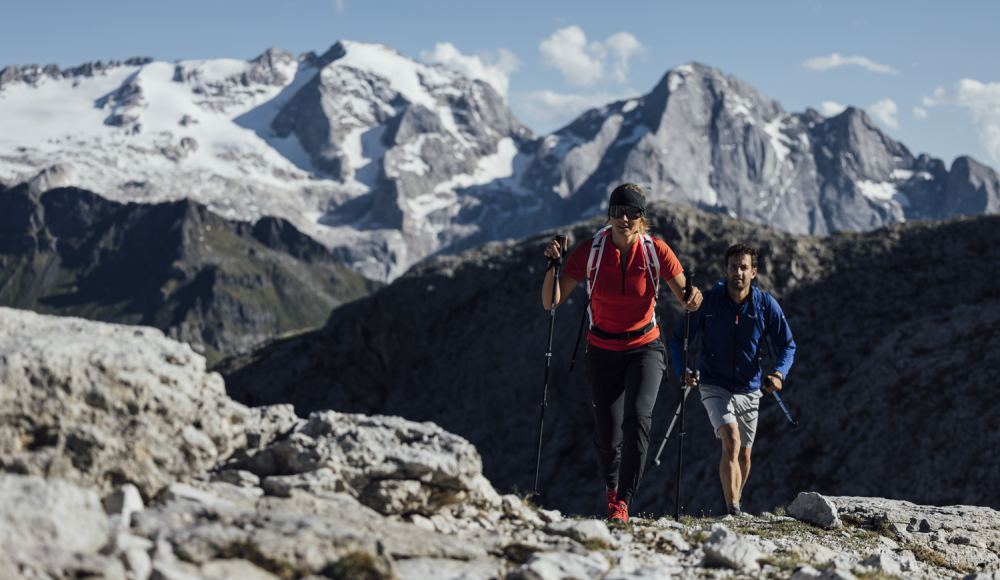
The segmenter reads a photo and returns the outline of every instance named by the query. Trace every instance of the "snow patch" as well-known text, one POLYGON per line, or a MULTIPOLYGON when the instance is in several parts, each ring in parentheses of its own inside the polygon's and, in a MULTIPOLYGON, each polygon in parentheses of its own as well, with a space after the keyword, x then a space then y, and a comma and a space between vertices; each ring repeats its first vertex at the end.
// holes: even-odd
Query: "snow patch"
POLYGON ((437 100, 428 90, 424 82, 425 78, 433 84, 445 85, 451 82, 441 69, 437 69, 415 62, 389 47, 383 45, 346 41, 341 41, 346 50, 346 55, 330 64, 336 67, 351 67, 373 72, 389 81, 391 88, 402 95, 410 103, 420 104, 432 111, 437 109, 437 100))
POLYGON ((790 153, 790 147, 791 141, 786 135, 781 132, 782 125, 787 117, 786 115, 779 115, 772 121, 764 125, 764 131, 769 136, 770 144, 775 151, 779 161, 783 163, 790 153))
POLYGON ((873 201, 894 201, 903 207, 910 207, 910 201, 905 193, 899 192, 893 184, 889 182, 875 182, 862 180, 858 182, 858 187, 863 196, 873 201))
POLYGON ((899 169, 895 169, 891 174, 892 179, 904 180, 908 180, 913 176, 914 172, 909 170, 899 169))
POLYGON ((446 192, 456 189, 485 184, 495 180, 510 177, 514 172, 514 160, 518 153, 518 149, 512 138, 506 137, 498 141, 497 152, 479 159, 476 170, 472 175, 466 174, 458 175, 447 181, 439 184, 435 187, 435 192, 446 192))
POLYGON ((618 140, 614 147, 619 147, 632 144, 638 141, 643 136, 651 132, 650 128, 644 125, 639 125, 632 127, 632 132, 628 137, 618 140))
POLYGON ((623 106, 621 110, 622 113, 626 113, 630 112, 635 109, 639 105, 638 100, 628 100, 623 106))

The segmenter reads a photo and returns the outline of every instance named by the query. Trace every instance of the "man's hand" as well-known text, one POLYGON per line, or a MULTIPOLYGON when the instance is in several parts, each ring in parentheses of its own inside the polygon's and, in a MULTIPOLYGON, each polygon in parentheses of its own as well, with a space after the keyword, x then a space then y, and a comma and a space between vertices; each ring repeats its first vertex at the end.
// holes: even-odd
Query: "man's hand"
POLYGON ((698 372, 692 373, 691 371, 687 371, 684 373, 686 378, 686 383, 689 388, 693 388, 698 386, 699 376, 698 372))
POLYGON ((765 386, 763 387, 766 392, 771 393, 782 389, 783 380, 782 379, 782 375, 776 371, 767 377, 765 386))

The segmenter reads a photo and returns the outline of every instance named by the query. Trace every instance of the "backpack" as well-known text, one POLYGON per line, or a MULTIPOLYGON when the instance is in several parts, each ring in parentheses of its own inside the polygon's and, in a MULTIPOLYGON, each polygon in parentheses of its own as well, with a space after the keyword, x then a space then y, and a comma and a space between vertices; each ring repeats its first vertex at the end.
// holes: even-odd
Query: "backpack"
MULTIPOLYGON (((611 234, 611 226, 605 226, 593 236, 591 248, 585 273, 588 297, 584 318, 582 319, 571 362, 569 372, 574 368, 575 360, 581 338, 584 323, 589 317, 590 323, 589 328, 593 328, 593 314, 591 308, 592 294, 595 287, 604 249, 611 234)), ((656 302, 658 295, 660 272, 660 263, 656 254, 652 237, 646 234, 641 234, 638 239, 642 244, 640 248, 646 264, 646 269, 652 279, 654 290, 654 305, 651 323, 656 325, 656 302)))

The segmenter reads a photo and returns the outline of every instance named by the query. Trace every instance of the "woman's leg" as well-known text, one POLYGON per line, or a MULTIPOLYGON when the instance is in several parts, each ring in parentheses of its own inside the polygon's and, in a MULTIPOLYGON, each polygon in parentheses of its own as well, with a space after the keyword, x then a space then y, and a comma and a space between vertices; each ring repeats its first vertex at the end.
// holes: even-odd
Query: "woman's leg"
POLYGON ((616 499, 630 504, 638 488, 644 469, 648 446, 652 412, 665 369, 663 343, 659 339, 648 345, 627 353, 626 358, 627 367, 624 374, 623 421, 621 425, 622 441, 619 491, 616 499))
POLYGON ((589 345, 586 355, 586 376, 592 398, 595 423, 595 451, 599 471, 608 489, 614 489, 618 487, 622 437, 620 426, 622 421, 624 400, 623 396, 625 367, 622 353, 599 348, 589 345))

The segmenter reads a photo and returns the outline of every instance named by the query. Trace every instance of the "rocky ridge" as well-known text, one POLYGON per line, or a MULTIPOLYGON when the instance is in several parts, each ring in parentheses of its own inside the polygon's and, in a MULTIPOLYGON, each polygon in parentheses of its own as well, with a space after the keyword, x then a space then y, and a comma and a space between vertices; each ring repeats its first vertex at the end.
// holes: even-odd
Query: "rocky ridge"
POLYGON ((618 527, 534 507, 515 495, 500 496, 482 475, 474 446, 430 423, 415 423, 396 417, 351 415, 322 410, 300 420, 287 405, 248 409, 223 395, 218 374, 205 373, 203 358, 152 329, 118 326, 0 308, 0 495, 0 576, 5 578, 186 579, 442 579, 623 579, 724 577, 821 580, 957 578, 970 571, 969 580, 990 580, 1000 566, 1000 514, 990 509, 961 506, 938 508, 882 499, 801 494, 787 509, 799 519, 768 513, 725 520, 641 517, 618 527), (116 420, 143 427, 122 430, 116 420), (48 424, 51 437, 34 438, 48 424))
POLYGON ((228 220, 188 200, 159 204, 118 204, 83 189, 57 188, 42 193, 27 183, 7 190, 0 190, 0 304, 52 314, 73 315, 104 321, 155 326, 172 337, 189 343, 214 362, 281 334, 319 325, 334 307, 367 294, 380 285, 345 267, 329 250, 281 219, 265 218, 253 224, 228 220))
POLYGON ((114 200, 154 203, 191 197, 227 218, 255 221, 264 216, 281 217, 334 250, 349 266, 370 278, 389 282, 429 255, 461 251, 494 240, 518 238, 603 213, 609 191, 622 181, 640 183, 650 199, 681 203, 801 234, 826 235, 841 231, 863 231, 903 221, 997 212, 1000 202, 1000 179, 993 169, 964 156, 951 163, 913 152, 884 134, 864 111, 852 107, 829 119, 812 110, 794 114, 742 80, 694 62, 669 70, 648 94, 592 110, 553 134, 536 137, 515 116, 492 86, 439 67, 418 63, 385 46, 341 40, 323 54, 293 55, 273 47, 252 61, 221 59, 172 63, 136 61, 67 78, 30 68, 9 67, 0 112, 0 182, 12 185, 28 180, 41 189, 79 185, 114 200), (50 107, 51 125, 21 125, 18 106, 50 107))
MULTIPOLYGON (((721 279, 724 250, 737 240, 753 243, 760 251, 758 286, 779 298, 799 348, 782 398, 801 427, 793 431, 772 397, 763 399, 753 469, 743 502, 755 511, 769 509, 804 489, 836 496, 890 497, 934 505, 969 504, 997 507, 996 467, 990 460, 998 410, 978 387, 995 381, 997 293, 984 265, 1000 257, 996 216, 894 225, 874 232, 817 237, 799 236, 683 206, 655 203, 650 206, 651 231, 670 245, 704 290, 721 279), (886 442, 899 440, 900 431, 910 433, 923 452, 886 442)), ((484 474, 502 491, 530 488, 534 465, 548 316, 538 305, 543 264, 540 249, 554 231, 426 262, 375 295, 334 311, 324 329, 273 344, 220 365, 230 395, 248 405, 292 403, 300 413, 330 408, 343 412, 382 412, 437 424, 470 440, 484 457, 484 474)), ((590 402, 582 368, 567 372, 586 300, 580 289, 557 311, 539 486, 544 507, 569 513, 602 514, 601 482, 593 458, 590 402)), ((719 449, 706 415, 695 400, 688 401, 683 488, 686 513, 718 513, 724 508, 717 480, 719 449)), ((666 446, 663 465, 647 471, 633 506, 642 513, 672 508, 676 478, 676 433, 666 446)), ((675 376, 667 378, 653 412, 650 455, 656 452, 680 400, 675 376)), ((575 247, 601 226, 596 219, 561 230, 575 247)), ((662 298, 659 318, 671 331, 681 316, 675 300, 662 298)))

